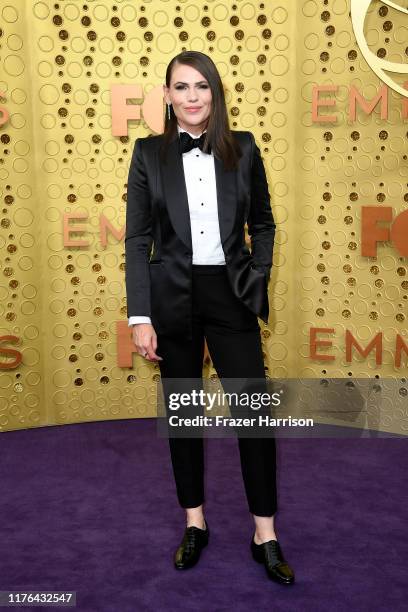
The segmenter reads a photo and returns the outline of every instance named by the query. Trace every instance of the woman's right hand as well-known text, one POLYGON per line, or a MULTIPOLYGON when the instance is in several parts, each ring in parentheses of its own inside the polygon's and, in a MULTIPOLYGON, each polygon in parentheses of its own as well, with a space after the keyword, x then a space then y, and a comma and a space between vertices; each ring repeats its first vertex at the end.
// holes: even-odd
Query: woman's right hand
POLYGON ((149 361, 158 361, 163 358, 156 354, 157 346, 157 336, 153 326, 149 323, 140 323, 133 325, 132 336, 138 352, 142 356, 149 361))

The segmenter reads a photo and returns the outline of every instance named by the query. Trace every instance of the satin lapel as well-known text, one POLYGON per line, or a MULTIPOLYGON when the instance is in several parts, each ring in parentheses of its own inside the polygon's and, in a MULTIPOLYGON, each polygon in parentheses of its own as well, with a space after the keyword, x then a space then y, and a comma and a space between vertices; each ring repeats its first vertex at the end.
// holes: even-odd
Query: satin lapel
POLYGON ((221 241, 224 246, 233 229, 235 220, 238 196, 237 191, 237 172, 232 170, 228 171, 224 169, 222 162, 218 158, 214 157, 218 211, 221 241))
POLYGON ((164 193, 170 218, 176 233, 185 244, 192 252, 191 227, 187 193, 185 181, 182 157, 179 153, 178 146, 178 138, 175 138, 169 145, 167 156, 167 163, 161 165, 164 193))
MULTIPOLYGON (((161 166, 164 193, 171 221, 176 232, 185 245, 192 251, 191 228, 187 191, 185 182, 183 161, 178 149, 178 137, 170 143, 166 163, 161 166)), ((219 223, 221 240, 224 245, 232 231, 235 219, 237 202, 237 184, 235 171, 225 171, 220 160, 214 157, 214 161, 219 223)))

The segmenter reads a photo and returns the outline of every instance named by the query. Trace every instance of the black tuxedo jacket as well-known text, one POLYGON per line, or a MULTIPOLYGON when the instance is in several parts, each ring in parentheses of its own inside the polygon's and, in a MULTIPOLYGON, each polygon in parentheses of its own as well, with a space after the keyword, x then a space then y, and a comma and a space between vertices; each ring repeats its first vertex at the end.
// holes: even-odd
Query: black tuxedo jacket
MULTIPOLYGON (((158 152, 163 135, 139 138, 135 142, 128 176, 125 243, 127 311, 128 316, 139 315, 149 316, 157 334, 191 336, 192 300, 191 292, 192 278, 192 246, 189 210, 182 157, 178 150, 178 134, 168 148, 167 163, 160 163, 158 152)), ((218 158, 214 157, 219 222, 221 239, 229 278, 233 292, 250 310, 267 323, 269 314, 268 285, 272 263, 275 225, 270 206, 270 198, 265 171, 259 149, 251 131, 232 131, 233 137, 237 139, 243 153, 236 170, 226 171, 218 158), (245 222, 251 239, 251 253, 245 243, 245 222)))

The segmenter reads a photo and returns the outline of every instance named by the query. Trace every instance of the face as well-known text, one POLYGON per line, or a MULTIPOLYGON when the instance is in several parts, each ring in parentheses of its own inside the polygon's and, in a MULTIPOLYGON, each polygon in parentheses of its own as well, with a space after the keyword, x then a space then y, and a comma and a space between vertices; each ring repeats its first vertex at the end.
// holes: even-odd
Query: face
POLYGON ((204 76, 194 68, 190 66, 181 64, 176 64, 173 69, 171 78, 170 87, 163 86, 166 104, 171 103, 179 125, 184 129, 194 135, 200 135, 207 125, 211 110, 211 104, 212 96, 210 87, 204 76))

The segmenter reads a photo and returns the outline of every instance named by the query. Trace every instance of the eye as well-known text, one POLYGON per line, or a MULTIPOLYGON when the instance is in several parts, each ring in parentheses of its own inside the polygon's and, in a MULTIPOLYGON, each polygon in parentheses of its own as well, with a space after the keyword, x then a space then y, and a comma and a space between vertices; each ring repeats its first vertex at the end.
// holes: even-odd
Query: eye
MULTIPOLYGON (((174 89, 179 90, 183 89, 186 87, 183 85, 178 85, 174 87, 176 88, 174 89)), ((208 85, 207 84, 203 84, 199 86, 199 88, 206 89, 208 89, 208 85)))

